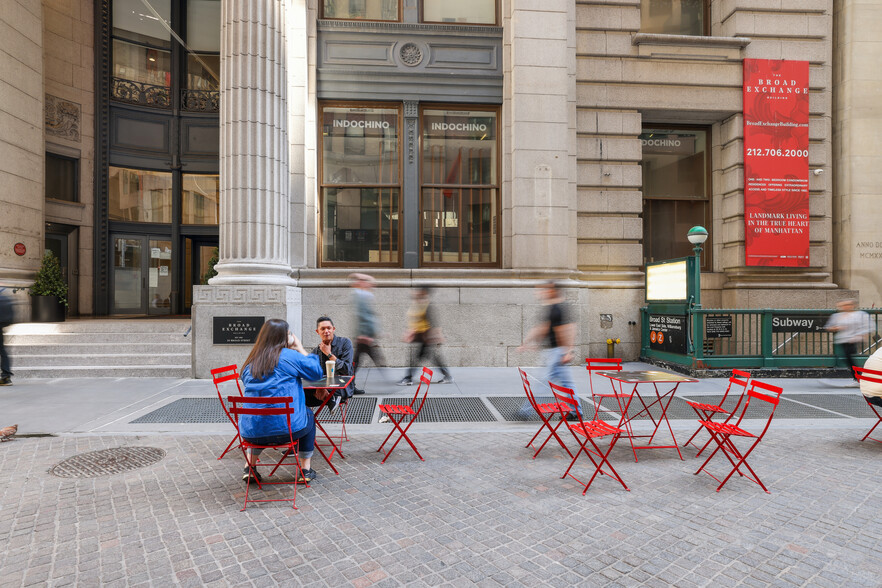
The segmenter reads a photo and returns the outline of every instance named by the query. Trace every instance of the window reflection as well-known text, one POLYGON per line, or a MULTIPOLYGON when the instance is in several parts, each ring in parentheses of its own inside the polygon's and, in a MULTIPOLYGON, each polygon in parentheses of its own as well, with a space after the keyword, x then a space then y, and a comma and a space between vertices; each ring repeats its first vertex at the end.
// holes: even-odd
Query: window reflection
POLYGON ((441 22, 492 25, 496 23, 496 0, 423 0, 423 21, 428 22, 441 22))
POLYGON ((108 216, 110 220, 159 223, 170 223, 172 215, 172 175, 169 173, 109 167, 109 189, 108 216))
POLYGON ((113 0, 112 16, 113 24, 113 37, 123 37, 134 42, 169 48, 171 36, 169 30, 171 15, 171 0, 149 0, 149 6, 153 8, 152 10, 141 0, 113 0))
POLYGON ((323 18, 332 19, 377 20, 395 21, 399 20, 398 10, 399 6, 399 0, 323 0, 323 18))
POLYGON ((137 45, 114 39, 113 45, 114 77, 152 85, 169 87, 171 83, 170 76, 170 52, 137 45))
POLYGON ((219 217, 219 175, 199 175, 183 174, 182 213, 182 224, 217 225, 219 217))
POLYGON ((701 36, 705 34, 705 6, 706 0, 642 0, 641 5, 641 32, 647 33, 701 36))

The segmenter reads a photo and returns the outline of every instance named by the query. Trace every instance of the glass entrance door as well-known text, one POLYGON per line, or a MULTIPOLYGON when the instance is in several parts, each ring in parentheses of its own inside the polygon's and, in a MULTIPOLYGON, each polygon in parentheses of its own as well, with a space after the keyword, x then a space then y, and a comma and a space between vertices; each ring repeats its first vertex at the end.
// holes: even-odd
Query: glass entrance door
POLYGON ((185 237, 184 242, 184 260, 183 264, 184 272, 183 288, 184 310, 190 312, 192 305, 192 296, 193 286, 203 284, 211 259, 218 255, 218 237, 185 237))
POLYGON ((111 279, 112 299, 111 312, 115 314, 168 315, 171 308, 170 300, 172 283, 171 276, 172 249, 170 240, 152 238, 148 236, 114 234, 112 238, 113 248, 113 269, 111 279))

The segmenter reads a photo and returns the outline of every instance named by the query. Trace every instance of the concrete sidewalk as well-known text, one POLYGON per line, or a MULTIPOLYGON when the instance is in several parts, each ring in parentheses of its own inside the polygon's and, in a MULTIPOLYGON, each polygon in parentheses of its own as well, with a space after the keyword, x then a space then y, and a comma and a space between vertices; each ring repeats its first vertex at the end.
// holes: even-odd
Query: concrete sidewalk
MULTIPOLYGON (((351 427, 345 460, 336 459, 337 476, 316 456, 317 481, 297 494, 298 511, 283 503, 257 504, 240 513, 244 491, 241 453, 215 459, 230 439, 230 424, 131 424, 141 415, 185 397, 216 397, 210 381, 162 379, 66 380, 17 380, 12 387, 0 388, 0 425, 18 421, 24 433, 53 433, 57 437, 16 439, 0 446, 0 587, 81 585, 124 586, 506 586, 879 586, 882 575, 882 511, 878 507, 882 475, 882 443, 859 441, 871 421, 830 410, 824 418, 777 419, 750 461, 772 494, 737 476, 718 494, 713 478, 693 474, 699 465, 693 447, 685 450, 682 462, 673 449, 644 453, 636 464, 627 443, 619 442, 610 459, 632 491, 600 475, 584 497, 575 481, 559 479, 569 460, 560 448, 548 447, 536 460, 524 445, 538 426, 533 422, 416 423, 411 433, 426 460, 422 462, 403 444, 383 466, 376 450, 390 425, 375 422, 351 427), (86 460, 90 451, 150 452, 156 461, 130 470, 88 477, 60 477, 52 469, 70 458, 86 460)), ((523 395, 516 369, 462 368, 453 370, 456 384, 432 386, 431 394, 438 397, 476 396, 488 405, 490 397, 523 395)), ((780 380, 793 412, 811 395, 844 402, 858 393, 843 382, 780 380)), ((367 389, 380 396, 412 394, 414 389, 373 382, 376 372, 364 372, 367 389)), ((725 381, 705 380, 693 385, 689 395, 716 394, 723 390, 725 381)), ((673 420, 675 434, 691 433, 695 421, 673 420)), ((103 459, 97 469, 127 466, 125 459, 103 459)), ((725 475, 727 462, 721 457, 712 462, 711 472, 725 475)), ((584 455, 573 470, 581 477, 589 470, 584 455)), ((575 381, 587 387, 584 370, 573 370, 575 381)), ((263 490, 277 498, 290 488, 263 490)))

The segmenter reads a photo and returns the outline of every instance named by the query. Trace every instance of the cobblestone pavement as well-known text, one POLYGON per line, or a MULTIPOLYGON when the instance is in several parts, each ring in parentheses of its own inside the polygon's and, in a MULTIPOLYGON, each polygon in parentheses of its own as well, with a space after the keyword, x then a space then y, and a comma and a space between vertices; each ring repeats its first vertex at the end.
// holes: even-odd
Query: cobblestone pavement
POLYGON ((882 575, 882 511, 879 499, 882 480, 882 444, 858 441, 864 429, 772 430, 750 461, 772 491, 770 495, 743 479, 732 480, 719 494, 711 477, 691 474, 699 466, 691 449, 680 462, 672 450, 653 452, 634 464, 624 443, 614 451, 612 461, 633 491, 627 492, 609 478, 598 478, 585 497, 574 482, 558 479, 567 465, 559 449, 547 450, 535 461, 523 447, 529 432, 414 434, 427 462, 419 462, 408 447, 399 447, 385 466, 374 451, 382 437, 366 433, 351 442, 337 477, 317 458, 318 481, 298 494, 298 511, 282 503, 258 504, 240 513, 243 492, 241 456, 214 459, 229 438, 211 435, 79 436, 18 440, 0 445, 0 586, 45 585, 169 586, 377 585, 588 586, 879 586, 882 575), (97 478, 61 479, 47 472, 58 461, 83 452, 122 446, 147 446, 166 450, 166 458, 146 468, 97 478))

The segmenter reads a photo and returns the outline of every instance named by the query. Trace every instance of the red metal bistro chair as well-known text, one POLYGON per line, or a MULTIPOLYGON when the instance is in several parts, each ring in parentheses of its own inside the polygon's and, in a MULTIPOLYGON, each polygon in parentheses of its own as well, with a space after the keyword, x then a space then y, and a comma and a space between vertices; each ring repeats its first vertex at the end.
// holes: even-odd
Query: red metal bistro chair
MULTIPOLYGON (((715 415, 726 415, 726 421, 734 413, 736 413, 744 397, 751 375, 749 372, 733 369, 727 388, 724 394, 718 404, 701 403, 687 400, 685 401, 697 414, 699 421, 711 421, 715 415), (739 399, 734 408, 730 411, 722 407, 733 388, 740 389, 740 394, 739 399)), ((703 430, 704 426, 700 425, 693 434, 683 445, 684 448, 703 430)), ((710 440, 701 447, 696 457, 700 455, 710 442, 710 440)))
MULTIPOLYGON (((854 366, 853 369, 858 380, 865 381, 873 383, 882 384, 882 371, 868 369, 854 366)), ((882 421, 882 417, 877 406, 872 404, 862 395, 867 402, 869 407, 877 417, 877 422, 860 441, 863 441, 869 438, 874 441, 882 442, 882 439, 870 437, 875 429, 882 421)))
POLYGON ((739 416, 735 424, 730 424, 731 417, 726 422, 700 421, 701 425, 706 429, 717 446, 701 466, 694 474, 704 471, 716 480, 721 481, 704 468, 721 449, 733 467, 731 471, 720 483, 717 489, 718 493, 735 472, 758 484, 766 493, 770 493, 746 460, 763 438, 770 425, 781 396, 782 388, 754 380, 744 402, 739 416), (750 432, 742 428, 742 424, 753 401, 769 404, 771 409, 764 426, 758 434, 750 432), (734 440, 739 438, 752 439, 752 442, 746 450, 739 449, 734 440), (749 474, 742 470, 743 466, 749 474))
POLYGON ((611 387, 611 392, 595 392, 593 388, 593 372, 602 371, 622 371, 621 358, 585 358, 586 368, 589 374, 589 385, 593 401, 595 405, 595 411, 594 420, 598 420, 599 409, 601 405, 601 399, 606 398, 615 398, 618 405, 620 414, 623 411, 629 395, 616 390, 614 380, 609 380, 611 387))
POLYGON ((222 459, 233 446, 236 443, 240 441, 237 422, 231 415, 227 407, 220 389, 220 384, 229 381, 235 381, 238 392, 238 396, 242 396, 242 391, 240 383, 240 375, 237 370, 237 365, 233 364, 228 366, 212 369, 211 373, 218 397, 221 405, 228 419, 231 421, 237 432, 235 436, 217 459, 222 459))
POLYGON ((584 421, 582 415, 577 406, 577 400, 573 390, 549 382, 553 393, 560 406, 560 415, 580 447, 567 469, 561 477, 562 479, 568 476, 580 484, 584 484, 583 496, 585 494, 598 473, 610 476, 616 480, 628 491, 630 490, 608 460, 609 456, 621 434, 622 430, 601 420, 584 421), (583 451, 594 465, 594 471, 587 483, 583 482, 569 473, 583 451), (605 452, 601 450, 594 440, 606 436, 612 436, 609 445, 605 452), (578 422, 566 421, 566 413, 578 415, 578 422), (609 471, 602 469, 605 463, 609 471))
POLYGON ((565 421, 565 419, 559 420, 556 426, 552 427, 550 422, 553 415, 560 415, 562 406, 558 403, 538 403, 531 389, 527 374, 520 368, 518 368, 523 384, 526 396, 530 404, 543 423, 525 447, 530 447, 538 435, 546 428, 549 430, 549 434, 542 444, 534 454, 533 459, 536 458, 551 438, 554 437, 571 458, 573 457, 572 453, 563 441, 558 437, 557 431, 565 421))
POLYGON ((424 367, 420 377, 420 381, 413 398, 408 405, 383 404, 379 405, 380 412, 391 420, 393 428, 376 451, 381 452, 386 443, 395 432, 399 433, 397 439, 385 455, 381 463, 385 463, 391 453, 402 439, 406 441, 421 460, 425 461, 410 438, 407 436, 407 432, 417 418, 424 406, 433 374, 431 369, 424 367), (409 419, 406 426, 402 430, 401 425, 405 419, 409 419), (416 405, 422 388, 423 390, 422 398, 416 405))
POLYGON ((293 397, 242 397, 228 396, 230 415, 237 420, 240 415, 271 416, 285 415, 288 424, 289 440, 284 443, 276 445, 260 445, 251 443, 242 438, 239 444, 249 468, 251 474, 247 483, 244 503, 241 511, 246 510, 248 502, 285 502, 290 499, 249 499, 250 486, 253 478, 260 489, 267 485, 294 485, 294 496, 292 500, 292 507, 296 509, 296 502, 298 479, 302 478, 302 471, 298 451, 299 440, 293 440, 290 424, 290 419, 297 409, 293 405, 293 397), (272 467, 273 469, 267 477, 271 477, 281 465, 292 465, 292 462, 285 462, 286 459, 293 456, 296 468, 294 481, 282 482, 257 481, 257 467, 272 467), (257 457, 255 463, 249 463, 248 456, 248 449, 276 449, 282 452, 282 458, 276 463, 260 463, 257 457))

